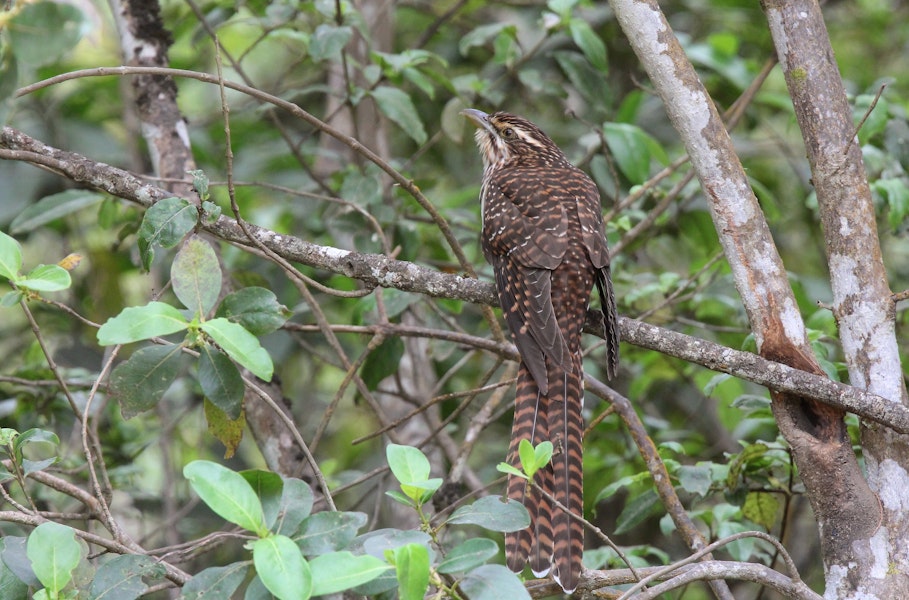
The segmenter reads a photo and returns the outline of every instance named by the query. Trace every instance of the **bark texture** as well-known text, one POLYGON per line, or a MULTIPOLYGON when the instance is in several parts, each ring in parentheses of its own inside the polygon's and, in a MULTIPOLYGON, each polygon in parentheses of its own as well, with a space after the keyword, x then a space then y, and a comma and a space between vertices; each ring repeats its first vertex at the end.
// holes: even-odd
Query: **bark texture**
MULTIPOLYGON (((821 376, 823 372, 813 356, 788 278, 764 218, 720 116, 655 1, 613 0, 612 5, 622 28, 664 102, 668 114, 685 145, 709 203, 714 223, 762 356, 821 376)), ((864 478, 848 438, 842 412, 796 394, 772 392, 773 411, 782 434, 790 444, 818 521, 825 562, 841 564, 853 553, 853 543, 867 539, 877 527, 880 512, 878 500, 864 478)))
MULTIPOLYGON (((818 2, 811 0, 778 1, 764 0, 763 5, 803 137, 817 195, 834 300, 834 310, 852 385, 883 396, 896 405, 908 404, 895 335, 894 304, 882 258, 870 188, 865 173, 857 132, 818 2)), ((864 421, 862 443, 869 484, 880 500, 879 510, 868 515, 863 524, 842 522, 832 531, 823 531, 828 598, 909 598, 909 479, 906 468, 909 463, 909 436, 864 421)))

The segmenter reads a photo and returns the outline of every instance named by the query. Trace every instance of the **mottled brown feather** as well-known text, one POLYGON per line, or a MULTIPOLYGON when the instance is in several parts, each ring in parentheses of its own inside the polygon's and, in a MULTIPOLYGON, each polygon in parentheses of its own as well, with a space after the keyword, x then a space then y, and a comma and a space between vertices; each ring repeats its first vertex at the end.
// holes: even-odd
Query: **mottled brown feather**
MULTIPOLYGON (((618 321, 598 191, 591 178, 569 163, 562 151, 537 127, 523 118, 501 112, 488 115, 472 109, 464 112, 478 127, 476 139, 484 161, 482 248, 493 268, 503 314, 522 359, 519 369, 512 434, 507 461, 519 469, 518 446, 523 438, 535 444, 551 440, 555 449, 551 464, 536 475, 535 483, 579 518, 583 513, 582 435, 582 366, 580 340, 593 285, 599 290, 606 329, 607 376, 614 377, 618 363, 618 321)), ((506 562, 512 570, 521 571, 528 562, 535 573, 541 575, 552 569, 552 576, 568 593, 577 587, 582 569, 583 531, 580 521, 562 510, 520 478, 510 477, 507 485, 508 497, 523 503, 532 517, 530 528, 506 535, 506 562)))

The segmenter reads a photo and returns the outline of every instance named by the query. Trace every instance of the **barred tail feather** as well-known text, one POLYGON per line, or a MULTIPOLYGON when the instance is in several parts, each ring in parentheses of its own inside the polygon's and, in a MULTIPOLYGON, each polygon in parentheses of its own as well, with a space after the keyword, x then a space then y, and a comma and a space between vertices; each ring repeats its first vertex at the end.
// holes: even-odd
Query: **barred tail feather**
POLYGON ((548 418, 551 437, 555 445, 553 461, 554 498, 571 512, 570 516, 562 507, 554 506, 552 516, 554 545, 553 556, 553 578, 568 593, 575 590, 580 580, 584 542, 582 524, 576 517, 583 516, 582 440, 583 430, 581 378, 580 356, 572 373, 564 373, 560 401, 551 401, 548 418))
MULTIPOLYGON (((524 479, 510 476, 507 485, 507 497, 522 503, 531 515, 531 527, 520 531, 507 533, 505 537, 506 563, 513 572, 520 572, 529 561, 532 570, 536 576, 545 576, 550 568, 553 543, 550 502, 524 479)), ((529 370, 522 362, 518 373, 513 426, 507 462, 516 468, 521 469, 518 448, 521 440, 526 439, 536 445, 548 439, 549 432, 547 404, 551 401, 541 393, 529 370)), ((548 493, 552 493, 552 471, 549 466, 536 473, 535 482, 548 493)))

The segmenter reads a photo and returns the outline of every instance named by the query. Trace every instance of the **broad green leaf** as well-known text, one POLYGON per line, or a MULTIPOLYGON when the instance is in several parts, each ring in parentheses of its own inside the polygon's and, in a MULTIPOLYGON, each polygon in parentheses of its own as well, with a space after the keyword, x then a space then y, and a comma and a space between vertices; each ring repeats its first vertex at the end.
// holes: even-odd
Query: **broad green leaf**
POLYGON ((419 145, 424 144, 428 137, 411 98, 404 92, 399 89, 386 86, 380 86, 370 92, 381 112, 400 127, 410 137, 419 145))
POLYGON ((71 286, 71 276, 67 270, 58 265, 39 265, 30 271, 24 278, 17 281, 17 286, 33 290, 39 292, 51 292, 64 290, 71 286))
POLYGON ((651 158, 650 146, 647 139, 647 135, 637 126, 625 123, 604 123, 603 128, 605 138, 611 154, 622 172, 632 184, 641 184, 649 177, 651 158))
POLYGON ((240 373, 232 361, 224 354, 209 344, 202 344, 199 350, 199 361, 197 377, 205 397, 227 415, 232 420, 239 418, 243 405, 243 400, 245 387, 240 373))
POLYGON ((608 70, 606 58, 606 47, 603 41, 596 34, 587 22, 579 18, 572 18, 569 23, 569 27, 573 41, 581 50, 585 56, 596 69, 604 73, 608 70))
POLYGON ((41 585, 32 568, 32 564, 27 555, 27 541, 26 537, 12 536, 1 537, 2 550, 0 556, 3 565, 7 568, 20 580, 24 582, 29 586, 36 588, 41 585))
POLYGON ((683 489, 691 493, 696 493, 703 497, 709 492, 712 481, 710 467, 707 465, 699 465, 694 466, 688 465, 681 466, 678 471, 679 482, 683 489))
POLYGON ((521 439, 519 445, 519 456, 523 472, 531 478, 536 471, 536 466, 534 450, 532 443, 526 439, 521 439))
POLYGON ((178 375, 184 360, 182 347, 178 345, 154 345, 138 349, 129 359, 116 366, 110 376, 110 396, 119 402, 121 413, 124 419, 129 419, 156 406, 178 375))
POLYGON ((492 531, 505 532, 518 531, 530 526, 530 517, 526 509, 520 502, 509 499, 505 501, 499 496, 486 496, 469 505, 460 507, 447 522, 451 524, 469 524, 478 525, 492 531))
POLYGON ((390 565, 379 559, 369 555, 356 556, 347 551, 329 553, 313 558, 310 562, 310 568, 317 576, 314 580, 312 594, 318 596, 340 592, 371 581, 391 569, 390 565))
POLYGON ((19 275, 19 271, 22 267, 22 248, 17 241, 1 231, 0 232, 0 277, 14 281, 19 275))
POLYGON ((249 562, 236 562, 222 567, 210 567, 198 573, 183 586, 179 600, 223 600, 232 596, 246 578, 249 568, 249 562))
POLYGON ((601 490, 599 494, 595 498, 594 502, 597 503, 610 497, 621 488, 630 486, 641 481, 648 479, 650 476, 649 472, 644 471, 631 475, 625 476, 611 483, 601 490))
POLYGON ((10 225, 10 232, 15 234, 33 231, 44 225, 73 213, 101 202, 105 196, 96 192, 85 190, 74 189, 47 196, 30 205, 17 216, 10 225))
POLYGON ((98 342, 103 346, 119 344, 125 344, 175 333, 186 329, 189 323, 179 310, 168 304, 154 301, 144 306, 126 308, 118 315, 110 319, 102 325, 97 334, 98 342))
POLYGON ((18 461, 22 458, 24 450, 27 445, 32 445, 38 443, 49 444, 55 447, 59 445, 59 438, 56 433, 48 430, 37 428, 32 428, 14 436, 13 443, 13 450, 18 461))
POLYGON ((81 559, 81 548, 75 538, 75 534, 72 528, 53 522, 45 522, 34 529, 28 537, 27 546, 27 554, 32 564, 32 568, 35 575, 45 588, 52 594, 60 592, 71 580, 73 571, 81 559))
POLYGON ((140 252, 144 269, 148 270, 152 262, 156 245, 166 248, 170 248, 176 245, 187 234, 195 228, 199 215, 197 207, 188 201, 177 197, 171 197, 159 200, 146 211, 138 231, 140 252))
POLYGON ((242 326, 254 335, 259 336, 273 332, 283 325, 292 314, 286 307, 280 304, 272 291, 265 288, 252 286, 241 289, 227 295, 219 305, 215 316, 225 318, 242 326))
POLYGON ((0 538, 0 598, 12 600, 26 600, 28 597, 28 585, 16 575, 16 573, 6 563, 4 557, 7 545, 12 540, 25 541, 21 538, 5 537, 7 538, 0 538))
POLYGON ((358 512, 332 512, 326 511, 311 515, 302 521, 297 532, 293 537, 303 553, 309 556, 318 555, 347 548, 348 544, 355 538, 358 530, 366 524, 367 518, 366 514, 358 512))
POLYGON ((25 296, 23 292, 16 290, 17 291, 12 291, 5 294, 0 299, 0 306, 5 307, 11 307, 17 305, 25 296))
POLYGON ((277 519, 276 532, 286 535, 291 536, 297 532, 303 520, 310 516, 314 502, 314 495, 309 485, 300 479, 292 478, 284 478, 284 484, 277 519))
POLYGON ((165 573, 165 568, 161 563, 151 556, 126 554, 117 556, 101 565, 94 574, 89 593, 90 600, 133 600, 140 597, 147 591, 148 587, 142 578, 160 579, 165 573))
POLYGON ((35 472, 41 471, 57 462, 58 458, 56 456, 40 460, 34 460, 24 459, 22 462, 22 472, 27 476, 35 472))
POLYGON ((284 482, 280 475, 274 472, 257 469, 252 469, 239 472, 241 476, 248 482, 261 502, 266 526, 270 529, 275 522, 280 509, 284 482))
POLYGON ((658 505, 659 499, 656 493, 653 489, 649 489, 644 492, 627 503, 617 519, 616 528, 614 532, 617 535, 628 531, 632 529, 653 513, 654 507, 658 505))
POLYGON ((20 61, 32 67, 38 67, 50 64, 62 58, 73 49, 90 27, 90 23, 76 6, 70 4, 47 1, 40 1, 32 4, 24 4, 8 23, 9 47, 20 61))
POLYGON ((281 535, 270 535, 253 543, 253 558, 257 574, 267 589, 280 600, 307 600, 311 597, 313 584, 311 570, 297 545, 288 537, 281 535))
POLYGON ((309 44, 309 53, 312 59, 316 62, 320 62, 326 60, 339 60, 341 52, 353 36, 353 29, 348 26, 337 26, 326 24, 321 24, 314 31, 309 44))
POLYGON ((422 600, 428 588, 430 575, 429 554, 427 548, 420 544, 408 544, 394 550, 394 561, 399 588, 398 593, 400 600, 422 600))
POLYGON ((776 522, 779 505, 779 501, 776 494, 767 492, 750 492, 746 497, 745 503, 742 507, 742 513, 748 519, 770 531, 776 522))
POLYGON ((394 444, 389 444, 386 448, 386 459, 391 470, 396 479, 401 483, 410 484, 428 480, 430 473, 430 463, 424 454, 418 449, 413 447, 394 444))
POLYGON ((195 460, 184 467, 183 473, 199 496, 216 514, 229 521, 261 536, 267 534, 262 506, 251 486, 240 474, 213 462, 201 460, 195 460))
POLYGON ((451 550, 435 569, 439 572, 448 574, 466 572, 479 566, 498 554, 499 550, 498 544, 492 540, 485 538, 473 538, 467 540, 451 550))
POLYGON ((465 35, 461 36, 458 47, 460 55, 466 56, 472 47, 482 46, 495 39, 499 32, 506 28, 516 29, 514 25, 510 25, 503 23, 493 23, 479 26, 469 32, 465 35))
POLYGON ((171 270, 171 279, 174 293, 183 304, 197 315, 204 318, 215 305, 221 290, 222 275, 217 256, 209 243, 196 235, 187 240, 175 257, 171 270))
POLYGON ((506 598, 510 600, 529 600, 530 596, 517 575, 504 566, 500 565, 483 565, 469 572, 460 582, 460 587, 469 600, 501 600, 506 598))
POLYGON ((398 371, 404 351, 403 341, 397 335, 387 338, 368 355, 361 368, 361 376, 364 382, 370 390, 375 390, 382 380, 398 371))
MULTIPOLYGON (((409 544, 420 544, 428 548, 432 540, 426 532, 412 530, 381 529, 357 537, 350 545, 350 550, 357 552, 361 549, 368 554, 377 558, 387 558, 388 553, 399 547, 409 544)), ((355 591, 361 594, 372 596, 397 587, 397 581, 396 572, 389 572, 384 574, 372 581, 357 587, 355 591)))
POLYGON ((225 446, 224 459, 232 458, 242 439, 246 424, 245 415, 242 411, 237 419, 231 419, 209 400, 205 398, 203 402, 204 411, 209 433, 225 446))
POLYGON ((520 470, 508 464, 509 463, 502 462, 497 465, 496 468, 498 471, 508 475, 519 477, 519 478, 528 479, 528 477, 520 470))
POLYGON ((552 53, 562 71, 577 91, 589 102, 611 102, 611 91, 602 73, 594 68, 585 56, 570 50, 559 50, 552 53))
POLYGON ((216 318, 202 323, 201 328, 208 335, 234 360, 264 381, 270 381, 273 374, 274 367, 271 358, 266 350, 261 347, 257 338, 241 326, 224 318, 216 318))
POLYGON ((909 189, 903 179, 897 178, 889 178, 876 181, 872 184, 872 189, 879 194, 886 200, 888 207, 888 223, 892 229, 897 230, 909 213, 909 189))

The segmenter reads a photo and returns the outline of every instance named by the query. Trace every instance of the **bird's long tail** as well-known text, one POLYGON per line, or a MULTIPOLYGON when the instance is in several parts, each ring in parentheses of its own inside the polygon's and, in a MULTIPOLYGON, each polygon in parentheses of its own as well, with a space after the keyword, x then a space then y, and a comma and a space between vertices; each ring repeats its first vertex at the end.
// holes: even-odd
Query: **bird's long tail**
POLYGON ((505 535, 507 565, 513 571, 520 572, 528 562, 535 575, 544 576, 553 567, 553 578, 569 593, 577 587, 582 567, 583 531, 580 522, 552 503, 546 493, 576 515, 583 514, 581 379, 581 360, 576 360, 575 370, 567 373, 555 365, 549 368, 549 396, 541 395, 535 381, 522 363, 518 373, 514 420, 508 458, 508 463, 519 469, 518 445, 522 439, 529 439, 535 446, 548 439, 554 446, 553 458, 549 466, 537 472, 534 481, 539 490, 518 477, 510 477, 508 483, 508 497, 523 503, 531 517, 531 527, 505 535))

